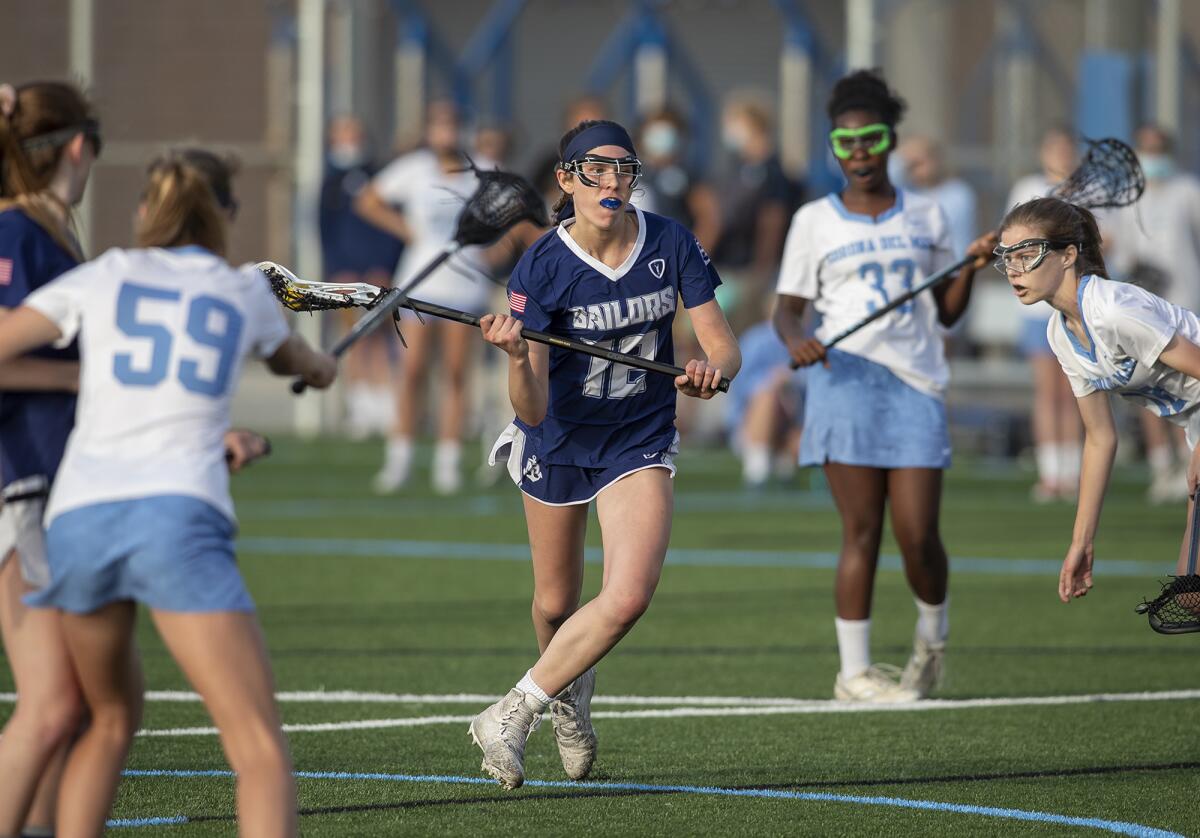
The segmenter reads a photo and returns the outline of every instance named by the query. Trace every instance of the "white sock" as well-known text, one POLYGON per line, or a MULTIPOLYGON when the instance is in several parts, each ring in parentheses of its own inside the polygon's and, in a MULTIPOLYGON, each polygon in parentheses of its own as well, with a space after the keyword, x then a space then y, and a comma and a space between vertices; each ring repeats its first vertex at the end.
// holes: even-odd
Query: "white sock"
POLYGON ((1057 480, 1059 469, 1059 446, 1054 443, 1041 443, 1036 446, 1035 455, 1039 481, 1047 485, 1054 485, 1057 480))
POLYGON ((459 466, 461 455, 461 444, 455 440, 439 440, 435 446, 433 461, 434 469, 457 471, 459 466))
POLYGON ((531 668, 520 681, 516 684, 516 688, 529 695, 532 695, 544 704, 549 704, 551 699, 542 688, 537 685, 532 679, 531 668))
POLYGON ((914 597, 918 613, 916 628, 917 635, 925 642, 936 645, 944 644, 948 635, 948 596, 941 604, 929 604, 918 598, 914 597))
POLYGON ((1059 471, 1058 483, 1062 486, 1076 488, 1078 484, 1081 469, 1082 447, 1079 443, 1064 443, 1059 446, 1059 457, 1058 461, 1059 471))
POLYGON ((860 620, 846 620, 835 617, 835 626, 841 664, 841 674, 844 680, 862 674, 870 667, 870 619, 860 620))
POLYGON ((388 440, 386 447, 386 453, 385 468, 406 471, 411 463, 412 453, 412 439, 407 437, 393 437, 388 440))
POLYGON ((756 444, 747 444, 743 452, 742 459, 742 474, 744 483, 753 486, 765 483, 770 475, 771 457, 769 449, 766 445, 756 444))
POLYGON ((1151 468, 1154 478, 1164 478, 1171 474, 1173 460, 1171 447, 1165 444, 1156 446, 1148 451, 1147 456, 1148 463, 1151 468))

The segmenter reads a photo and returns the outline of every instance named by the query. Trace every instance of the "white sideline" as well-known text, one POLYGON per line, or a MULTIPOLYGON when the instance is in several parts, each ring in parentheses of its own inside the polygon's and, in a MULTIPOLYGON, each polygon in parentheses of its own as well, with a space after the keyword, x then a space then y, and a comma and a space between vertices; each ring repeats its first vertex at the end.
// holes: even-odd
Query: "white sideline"
MULTIPOLYGON (((1071 705, 1106 703, 1199 700, 1200 689, 1171 691, 964 699, 934 699, 908 703, 871 705, 825 700, 751 697, 670 696, 595 696, 594 704, 637 706, 658 705, 662 709, 651 709, 593 712, 593 717, 599 719, 631 719, 832 714, 878 712, 901 712, 1071 705)), ((497 696, 486 694, 410 694, 344 691, 300 691, 277 693, 279 702, 313 703, 473 704, 481 707, 496 700, 497 696)), ((324 732, 469 723, 473 715, 433 715, 415 717, 283 725, 285 732, 324 732)), ((142 730, 138 736, 159 737, 216 735, 214 726, 142 730)), ((200 702, 198 694, 186 691, 148 691, 145 698, 151 702, 200 702)), ((0 693, 0 702, 15 702, 15 693, 0 693)))

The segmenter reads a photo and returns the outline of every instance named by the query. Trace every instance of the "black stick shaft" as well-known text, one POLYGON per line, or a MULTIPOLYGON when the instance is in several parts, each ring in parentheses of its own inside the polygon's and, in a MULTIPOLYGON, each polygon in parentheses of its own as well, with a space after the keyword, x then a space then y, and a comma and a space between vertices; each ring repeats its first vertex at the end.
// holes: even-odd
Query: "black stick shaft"
POLYGON ((1196 574, 1197 560, 1197 554, 1200 549, 1200 488, 1192 497, 1192 516, 1187 559, 1186 574, 1190 576, 1196 574))
POLYGON ((894 299, 884 306, 825 342, 823 346, 827 349, 831 348, 873 322, 912 300, 925 291, 934 287, 960 271, 975 259, 968 256, 936 273, 916 287, 894 299))
MULTIPOLYGON (((355 326, 328 351, 337 359, 359 340, 383 323, 388 321, 395 310, 403 305, 407 299, 407 293, 425 279, 444 262, 462 247, 453 241, 419 272, 399 287, 388 290, 371 310, 356 322, 355 326)), ((292 393, 301 394, 307 389, 307 385, 302 379, 296 378, 291 384, 292 393)))
MULTIPOLYGON (((644 370, 674 377, 686 374, 686 370, 682 368, 557 335, 536 330, 522 329, 522 336, 527 340, 578 352, 644 370)), ((473 326, 478 326, 481 316, 417 300, 406 300, 400 307, 473 326)), ((716 388, 721 392, 728 392, 729 380, 723 377, 716 388)))

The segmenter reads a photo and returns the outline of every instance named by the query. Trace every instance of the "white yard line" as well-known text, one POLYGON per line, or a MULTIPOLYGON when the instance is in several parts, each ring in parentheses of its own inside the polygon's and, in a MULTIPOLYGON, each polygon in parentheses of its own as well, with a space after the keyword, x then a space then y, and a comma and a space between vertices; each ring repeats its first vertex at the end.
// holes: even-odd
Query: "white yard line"
MULTIPOLYGON (((929 700, 902 704, 880 705, 858 704, 828 700, 782 700, 787 703, 762 704, 763 699, 718 699, 723 702, 754 701, 758 703, 747 706, 676 706, 664 708, 621 711, 597 711, 591 715, 598 719, 632 719, 830 714, 877 712, 904 712, 1038 706, 1055 706, 1108 703, 1200 700, 1200 690, 1129 693, 1104 693, 1077 695, 950 700, 929 700)), ((470 723, 473 715, 435 715, 414 717, 284 725, 285 732, 326 732, 470 723)), ((141 736, 173 737, 214 735, 218 732, 213 726, 146 730, 139 732, 141 736)), ((635 699, 645 703, 661 701, 659 697, 596 697, 595 703, 632 703, 627 699, 635 699)), ((494 700, 494 696, 458 694, 447 697, 456 701, 470 700, 479 705, 494 700)), ((710 697, 682 697, 673 701, 711 702, 710 697)), ((281 695, 301 696, 306 695, 328 696, 328 693, 286 693, 281 695)), ((166 693, 172 696, 187 696, 187 693, 166 693)), ((167 700, 189 700, 176 697, 167 700)), ((432 696, 418 696, 426 700, 432 696)))

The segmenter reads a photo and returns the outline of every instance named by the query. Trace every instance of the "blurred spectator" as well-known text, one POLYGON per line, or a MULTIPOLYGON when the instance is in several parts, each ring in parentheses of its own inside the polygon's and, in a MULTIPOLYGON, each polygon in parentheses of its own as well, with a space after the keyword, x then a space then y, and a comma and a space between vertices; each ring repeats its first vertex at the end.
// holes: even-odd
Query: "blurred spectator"
POLYGON ((650 115, 642 124, 637 143, 639 155, 643 165, 643 175, 638 187, 646 193, 639 203, 642 209, 672 218, 693 232, 704 248, 711 251, 715 246, 720 224, 718 203, 713 188, 686 166, 685 157, 688 135, 687 123, 679 113, 669 108, 650 115))
MULTIPOLYGON (((365 282, 382 287, 389 284, 403 248, 402 241, 363 220, 353 209, 354 198, 379 170, 371 159, 364 126, 357 117, 345 115, 332 119, 328 129, 328 155, 320 202, 319 218, 324 274, 328 281, 340 283, 365 282)), ((385 433, 392 421, 390 352, 394 340, 389 330, 377 330, 362 341, 345 359, 346 403, 347 421, 352 438, 363 438, 373 433, 385 433)), ((339 313, 342 326, 348 329, 357 319, 359 313, 350 308, 339 313)))
MULTIPOLYGON (((358 195, 354 207, 365 219, 403 239, 407 246, 395 276, 398 283, 408 280, 432 260, 453 237, 460 208, 477 187, 475 175, 464 167, 459 116, 453 103, 434 100, 426 110, 425 147, 399 157, 383 169, 358 195)), ((388 442, 383 465, 373 484, 381 494, 398 490, 407 482, 411 470, 414 440, 423 419, 426 384, 435 359, 440 363, 439 387, 442 397, 432 469, 433 489, 442 495, 457 492, 461 487, 461 442, 467 413, 467 383, 470 366, 478 354, 476 329, 460 324, 428 317, 423 323, 407 316, 403 328, 408 347, 403 354, 403 374, 395 390, 397 419, 388 442)), ((410 294, 414 298, 474 313, 486 311, 492 290, 482 249, 468 246, 436 270, 410 294)), ((477 159, 479 167, 492 167, 491 160, 477 159)))
MULTIPOLYGON (((1013 298, 1012 304, 1020 309, 1022 320, 1018 348, 1031 364, 1034 385, 1032 423, 1038 481, 1031 492, 1038 503, 1073 497, 1077 491, 1081 456, 1081 420, 1070 386, 1051 350, 1046 335, 1046 326, 1053 309, 1043 302, 1026 307, 1013 298)), ((1012 187, 1004 208, 1005 213, 1015 205, 1047 194, 1077 166, 1077 144, 1071 132, 1060 126, 1045 132, 1040 147, 1041 172, 1022 177, 1012 187)))
MULTIPOLYGON (((1137 204, 1110 214, 1105 220, 1105 236, 1110 255, 1109 264, 1117 277, 1131 281, 1181 307, 1200 312, 1200 182, 1192 175, 1176 171, 1172 138, 1158 126, 1144 125, 1136 132, 1134 144, 1148 184, 1142 198, 1137 204)), ((1187 493, 1186 471, 1190 456, 1182 429, 1144 410, 1139 413, 1153 478, 1147 498, 1156 504, 1184 499, 1187 493), (1173 462, 1173 448, 1179 462, 1173 462)))
POLYGON ((948 219, 955 254, 961 257, 977 235, 976 196, 971 186, 960 178, 950 176, 945 169, 943 150, 934 139, 913 134, 900 142, 897 156, 902 165, 900 180, 902 186, 915 193, 928 196, 941 206, 948 219))
POLYGON ((734 97, 726 104, 722 116, 722 142, 729 154, 728 164, 717 184, 721 230, 712 256, 732 285, 742 285, 750 297, 744 306, 757 316, 759 302, 773 285, 791 213, 798 204, 798 188, 785 174, 775 148, 771 113, 768 107, 752 97, 734 97))
POLYGON ((748 328, 739 338, 743 361, 741 372, 731 385, 726 402, 726 424, 732 449, 741 459, 743 484, 751 489, 764 486, 772 476, 780 480, 789 480, 796 471, 803 412, 804 370, 793 370, 789 353, 768 315, 767 319, 748 328))

